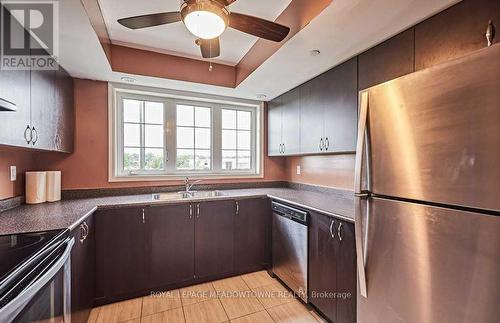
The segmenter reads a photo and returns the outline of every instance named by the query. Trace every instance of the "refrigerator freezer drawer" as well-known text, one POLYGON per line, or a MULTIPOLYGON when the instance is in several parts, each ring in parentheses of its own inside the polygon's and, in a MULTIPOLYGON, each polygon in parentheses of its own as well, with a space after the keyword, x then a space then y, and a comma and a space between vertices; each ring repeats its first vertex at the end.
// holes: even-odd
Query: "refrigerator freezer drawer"
POLYGON ((358 294, 358 322, 368 323, 433 322, 445 323, 468 322, 497 323, 500 316, 499 302, 500 294, 500 217, 377 198, 372 198, 367 200, 357 199, 361 206, 357 220, 361 221, 362 231, 356 233, 362 235, 366 262, 367 298, 358 294))

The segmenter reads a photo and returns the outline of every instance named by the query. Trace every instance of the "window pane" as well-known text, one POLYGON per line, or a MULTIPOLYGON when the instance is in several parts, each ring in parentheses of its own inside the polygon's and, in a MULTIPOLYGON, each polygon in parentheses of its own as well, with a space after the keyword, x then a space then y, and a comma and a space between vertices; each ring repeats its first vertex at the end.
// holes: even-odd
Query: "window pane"
POLYGON ((145 125, 145 147, 156 147, 160 148, 164 147, 164 138, 163 125, 145 125))
POLYGON ((123 157, 124 169, 125 171, 138 170, 140 169, 140 149, 138 148, 124 148, 124 159, 123 157))
POLYGON ((195 169, 198 170, 209 170, 211 169, 210 150, 196 150, 195 159, 195 169))
POLYGON ((145 123, 159 124, 163 124, 164 122, 163 111, 164 113, 163 104, 164 103, 154 102, 145 102, 145 123))
POLYGON ((160 170, 164 169, 164 153, 163 149, 154 149, 146 148, 145 151, 145 169, 148 170, 160 170))
POLYGON ((251 130, 251 112, 245 111, 238 111, 237 114, 237 125, 239 130, 251 130))
POLYGON ((211 125, 211 110, 210 108, 202 107, 196 107, 195 110, 195 125, 198 127, 210 127, 211 125))
POLYGON ((222 128, 225 129, 236 129, 236 111, 234 110, 222 109, 222 128))
POLYGON ((177 149, 177 153, 176 168, 180 170, 190 170, 194 169, 194 150, 190 149, 189 150, 183 149, 177 149))
POLYGON ((180 126, 194 126, 194 108, 191 106, 177 105, 177 125, 180 126))
POLYGON ((237 166, 238 169, 250 169, 251 167, 251 162, 250 151, 238 151, 237 166))
POLYGON ((210 129, 202 128, 195 128, 195 148, 208 149, 210 149, 211 145, 211 133, 210 129))
POLYGON ((177 148, 194 148, 194 128, 181 127, 177 127, 177 148))
POLYGON ((140 145, 140 125, 138 124, 124 124, 124 134, 123 132, 124 140, 124 146, 132 146, 139 147, 140 145))
POLYGON ((249 150, 251 149, 250 131, 238 131, 238 137, 237 139, 238 149, 242 149, 249 150))
POLYGON ((125 99, 123 101, 123 114, 124 122, 135 122, 139 123, 140 121, 141 107, 142 101, 125 99))
POLYGON ((236 131, 234 130, 222 130, 222 149, 236 149, 236 131))
POLYGON ((228 151, 222 151, 222 169, 227 170, 236 169, 236 151, 232 150, 228 151))

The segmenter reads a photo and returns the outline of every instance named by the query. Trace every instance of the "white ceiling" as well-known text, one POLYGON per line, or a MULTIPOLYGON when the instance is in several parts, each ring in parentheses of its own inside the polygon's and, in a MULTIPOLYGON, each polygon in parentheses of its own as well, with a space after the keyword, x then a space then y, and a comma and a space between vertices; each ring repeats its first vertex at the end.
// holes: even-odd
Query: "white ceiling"
MULTIPOLYGON (((133 75, 127 75, 136 78, 136 84, 140 85, 250 99, 256 99, 257 94, 266 94, 268 99, 272 99, 339 64, 424 19, 460 1, 458 0, 334 0, 331 5, 327 8, 305 28, 291 39, 287 43, 235 89, 180 81, 133 75), (321 49, 321 55, 313 57, 309 54, 311 49, 321 49)), ((106 81, 121 82, 121 77, 126 75, 112 71, 102 49, 79 0, 66 0, 60 2, 60 57, 61 65, 74 77, 106 81)), ((140 1, 141 6, 153 1, 140 1)), ((242 4, 251 0, 239 0, 242 4)))
MULTIPOLYGON (((137 30, 131 30, 119 24, 117 20, 121 18, 159 12, 180 11, 180 0, 150 0, 146 1, 128 0, 99 0, 100 5, 110 38, 114 44, 123 45, 193 58, 201 59, 200 49, 194 42, 196 38, 185 27, 182 22, 137 30)), ((220 38, 221 46, 221 56, 213 60, 230 65, 236 65, 256 41, 256 37, 228 28, 220 38)), ((274 21, 289 4, 292 0, 239 0, 228 7, 232 11, 247 14, 274 21)))

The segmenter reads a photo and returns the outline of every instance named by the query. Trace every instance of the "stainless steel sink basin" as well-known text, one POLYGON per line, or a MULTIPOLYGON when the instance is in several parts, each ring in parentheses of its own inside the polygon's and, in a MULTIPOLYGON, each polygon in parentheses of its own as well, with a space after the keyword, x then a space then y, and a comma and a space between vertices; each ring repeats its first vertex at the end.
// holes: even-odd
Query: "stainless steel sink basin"
POLYGON ((153 200, 162 201, 183 200, 203 198, 213 198, 222 196, 226 195, 220 191, 190 191, 188 192, 184 191, 182 192, 156 193, 152 195, 153 200))

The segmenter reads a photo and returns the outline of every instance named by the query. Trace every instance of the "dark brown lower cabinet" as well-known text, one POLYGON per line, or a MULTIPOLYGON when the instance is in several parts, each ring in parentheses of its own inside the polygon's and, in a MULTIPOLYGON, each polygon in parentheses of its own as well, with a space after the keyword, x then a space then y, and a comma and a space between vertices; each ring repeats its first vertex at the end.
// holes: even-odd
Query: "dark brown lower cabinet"
POLYGON ((100 210, 95 214, 96 226, 96 300, 118 299, 118 298, 145 290, 149 285, 147 279, 148 275, 148 245, 147 228, 144 208, 125 208, 100 210))
POLYGON ((194 204, 195 210, 195 274, 196 278, 214 277, 234 272, 234 221, 236 206, 234 201, 226 200, 228 201, 213 201, 194 204))
POLYGON ((93 306, 95 288, 95 232, 93 215, 91 215, 71 232, 71 236, 75 238, 75 244, 72 250, 71 257, 71 321, 74 323, 83 323, 87 322, 88 317, 93 306))
POLYGON ((256 198, 254 199, 246 199, 235 201, 236 205, 236 213, 234 223, 234 253, 235 271, 239 273, 254 271, 262 269, 270 266, 271 260, 271 207, 269 198, 256 198))
POLYGON ((354 228, 353 224, 320 214, 315 212, 311 212, 311 221, 309 230, 309 280, 310 302, 331 321, 337 323, 356 323, 356 297, 357 293, 356 280, 356 265, 354 245, 354 228))
POLYGON ((148 267, 149 275, 149 285, 152 289, 192 280, 194 276, 194 218, 191 204, 178 204, 180 205, 157 206, 146 209, 147 234, 149 247, 149 262, 148 267))

